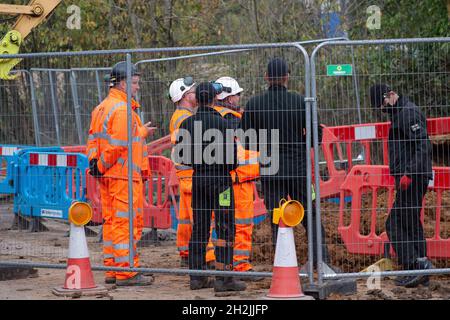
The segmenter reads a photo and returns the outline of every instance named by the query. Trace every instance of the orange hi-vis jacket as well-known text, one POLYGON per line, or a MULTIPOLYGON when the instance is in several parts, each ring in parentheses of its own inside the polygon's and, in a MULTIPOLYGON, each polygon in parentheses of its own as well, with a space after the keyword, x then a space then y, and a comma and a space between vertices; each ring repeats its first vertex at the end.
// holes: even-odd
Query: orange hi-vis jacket
MULTIPOLYGON (((111 88, 108 97, 103 100, 101 104, 96 107, 92 113, 92 118, 87 147, 87 153, 89 161, 92 159, 98 159, 98 170, 106 177, 124 179, 128 179, 128 136, 127 129, 128 125, 127 116, 127 94, 119 90, 111 88)), ((149 166, 147 148, 145 143, 146 131, 135 109, 140 106, 133 98, 132 103, 132 156, 133 180, 140 180, 142 173, 149 170, 149 166)))
MULTIPOLYGON (((176 141, 177 132, 182 122, 194 114, 191 109, 179 106, 172 115, 169 126, 171 137, 171 141, 174 146, 176 141)), ((192 183, 193 167, 175 163, 176 174, 180 181, 180 188, 183 192, 188 193, 192 193, 192 183)))
POLYGON ((194 114, 192 110, 185 107, 178 106, 174 112, 171 118, 169 126, 171 137, 171 143, 174 144, 176 143, 176 135, 177 131, 184 120, 185 120, 194 114))
MULTIPOLYGON (((191 237, 192 229, 192 179, 193 171, 192 167, 175 163, 176 174, 179 180, 179 196, 180 194, 179 203, 179 211, 177 231, 177 248, 181 257, 187 258, 189 254, 189 242, 191 237)), ((176 136, 179 128, 183 121, 193 115, 192 110, 179 106, 172 115, 169 126, 171 137, 171 141, 174 146, 176 143, 176 136)))
MULTIPOLYGON (((241 143, 237 140, 237 153, 238 165, 234 172, 232 170, 231 174, 234 182, 244 182, 254 180, 258 178, 260 173, 259 169, 258 156, 258 152, 244 149, 241 143)), ((237 118, 241 119, 242 114, 238 112, 222 106, 214 106, 214 109, 221 114, 222 117, 225 117, 226 115, 231 114, 237 118)))

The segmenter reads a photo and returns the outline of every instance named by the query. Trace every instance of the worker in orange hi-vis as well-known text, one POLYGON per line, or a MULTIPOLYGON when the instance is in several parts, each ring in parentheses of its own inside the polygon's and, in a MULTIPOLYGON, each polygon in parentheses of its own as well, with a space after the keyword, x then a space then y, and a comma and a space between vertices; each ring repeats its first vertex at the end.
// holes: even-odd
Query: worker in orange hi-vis
MULTIPOLYGON (((87 151, 90 167, 89 173, 99 179, 101 197, 103 222, 103 243, 104 265, 108 267, 130 267, 129 250, 132 244, 135 252, 133 264, 135 268, 139 266, 139 256, 136 251, 136 243, 141 238, 143 226, 143 200, 144 195, 143 180, 149 173, 149 164, 145 139, 154 133, 155 129, 149 121, 144 126, 135 110, 141 106, 132 98, 132 149, 133 217, 133 233, 134 243, 130 243, 128 181, 128 135, 127 106, 127 62, 120 62, 114 65, 108 78, 110 89, 108 96, 93 110, 87 146, 87 151)), ((105 281, 107 283, 115 283, 119 286, 133 286, 148 285, 152 283, 154 279, 143 276, 137 272, 107 271, 105 281)), ((133 65, 132 67, 131 91, 134 98, 139 88, 139 75, 133 65)))
MULTIPOLYGON (((252 245, 252 238, 254 207, 253 181, 259 177, 258 153, 250 150, 245 150, 238 141, 237 146, 238 167, 232 172, 233 184, 233 189, 235 197, 235 243, 233 253, 233 269, 236 271, 254 271, 250 260, 252 245)), ((221 77, 215 81, 223 86, 222 92, 216 96, 217 101, 214 109, 220 113, 222 117, 230 123, 234 128, 238 128, 243 111, 240 106, 240 95, 243 90, 235 79, 231 77, 221 77)), ((261 280, 264 278, 258 277, 245 277, 241 280, 261 280)))
MULTIPOLYGON (((193 169, 192 167, 179 164, 175 164, 176 174, 179 180, 179 190, 180 194, 179 205, 179 213, 177 231, 177 247, 180 254, 180 267, 188 267, 189 246, 192 230, 192 179, 193 169)), ((196 113, 197 103, 195 96, 195 90, 196 84, 191 76, 174 80, 169 87, 169 97, 175 105, 176 109, 171 118, 169 126, 172 144, 175 144, 176 136, 177 131, 184 120, 196 113)), ((208 266, 213 266, 215 261, 214 246, 210 240, 207 247, 206 260, 208 266)))

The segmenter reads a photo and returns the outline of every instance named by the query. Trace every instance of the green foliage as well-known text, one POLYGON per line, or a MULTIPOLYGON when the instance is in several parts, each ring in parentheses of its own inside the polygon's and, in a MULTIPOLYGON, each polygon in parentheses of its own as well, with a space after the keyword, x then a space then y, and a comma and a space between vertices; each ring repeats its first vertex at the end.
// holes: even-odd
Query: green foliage
POLYGON ((349 32, 350 38, 355 39, 368 38, 372 39, 395 38, 445 37, 450 36, 449 22, 447 8, 445 0, 428 0, 424 1, 414 0, 385 0, 371 1, 366 0, 362 1, 358 1, 361 9, 350 13, 350 18, 351 26, 349 32), (368 30, 365 26, 367 19, 369 15, 364 10, 371 5, 377 5, 381 10, 381 29, 368 30))
MULTIPOLYGON (((445 0, 395 0, 361 1, 351 0, 331 1, 319 0, 305 1, 283 0, 162 0, 87 0, 71 1, 67 0, 62 2, 49 19, 33 31, 22 48, 22 52, 65 51, 123 48, 180 46, 293 41, 324 38, 321 13, 325 10, 341 11, 343 22, 351 39, 371 38, 426 37, 449 36, 449 29, 446 4, 445 0), (366 9, 371 5, 379 5, 382 14, 380 30, 367 30, 366 23, 368 16, 366 9), (73 3, 81 8, 81 30, 69 30, 66 26, 66 22, 70 15, 66 10, 73 3)), ((11 26, 3 22, 0 26, 0 33, 5 34, 11 26)), ((11 4, 24 4, 25 0, 10 0, 11 4)))

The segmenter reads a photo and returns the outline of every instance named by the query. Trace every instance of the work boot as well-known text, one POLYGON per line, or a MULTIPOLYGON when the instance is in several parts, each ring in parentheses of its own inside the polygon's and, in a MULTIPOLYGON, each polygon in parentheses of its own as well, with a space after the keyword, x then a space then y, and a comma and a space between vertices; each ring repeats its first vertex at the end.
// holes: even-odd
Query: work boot
POLYGON ((116 284, 116 278, 114 277, 106 277, 105 280, 105 284, 116 284))
POLYGON ((217 292, 238 291, 242 291, 246 290, 246 285, 243 281, 236 280, 232 277, 216 277, 216 279, 214 283, 214 291, 217 292))
MULTIPOLYGON (((395 279, 394 282, 397 286, 403 286, 408 288, 412 288, 416 287, 420 285, 429 286, 429 275, 412 275, 410 276, 400 276, 395 279)), ((433 267, 432 262, 425 257, 421 258, 418 258, 413 265, 411 269, 423 270, 432 269, 433 267)))
POLYGON ((180 268, 189 268, 189 264, 188 257, 186 256, 182 256, 180 259, 180 268))
POLYGON ((147 278, 142 275, 138 273, 134 276, 128 279, 117 279, 116 281, 116 285, 119 286, 146 286, 150 285, 154 282, 154 278, 153 277, 149 278, 147 278))
POLYGON ((429 285, 429 276, 425 275, 413 275, 411 276, 398 276, 394 281, 395 285, 410 288, 414 288, 420 285, 427 286, 429 285))
MULTIPOLYGON (((240 278, 241 281, 254 282, 256 282, 264 280, 264 277, 258 276, 252 276, 250 277, 244 277, 240 278)), ((256 272, 252 269, 250 269, 245 272, 256 272)))
POLYGON ((206 262, 206 269, 209 270, 215 270, 215 261, 213 260, 214 261, 210 261, 206 262))
POLYGON ((197 290, 205 288, 212 288, 214 285, 214 281, 208 277, 191 277, 190 282, 190 289, 193 290, 197 290))

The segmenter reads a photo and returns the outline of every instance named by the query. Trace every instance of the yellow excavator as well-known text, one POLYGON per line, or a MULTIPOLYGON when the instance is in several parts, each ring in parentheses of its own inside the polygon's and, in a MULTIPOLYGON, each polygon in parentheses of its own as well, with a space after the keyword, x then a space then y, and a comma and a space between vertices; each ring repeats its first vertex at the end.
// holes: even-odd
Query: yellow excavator
MULTIPOLYGON (((6 34, 0 42, 0 57, 4 54, 17 54, 23 41, 33 29, 45 20, 63 0, 31 0, 28 5, 0 4, 0 15, 19 15, 19 16, 11 31, 6 34)), ((0 59, 0 79, 8 80, 16 78, 10 74, 10 72, 21 59, 0 59)))

